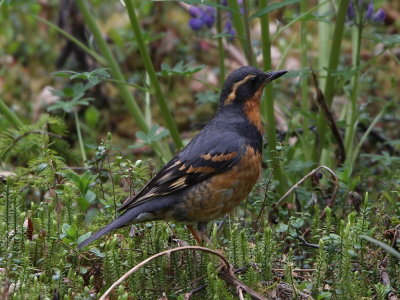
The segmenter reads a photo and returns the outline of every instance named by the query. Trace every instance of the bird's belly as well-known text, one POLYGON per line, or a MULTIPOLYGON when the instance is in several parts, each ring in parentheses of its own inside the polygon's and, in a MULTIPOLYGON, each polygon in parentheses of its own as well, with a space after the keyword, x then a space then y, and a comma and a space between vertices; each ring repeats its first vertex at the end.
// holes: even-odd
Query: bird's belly
POLYGON ((195 222, 207 222, 220 217, 224 215, 240 204, 241 201, 247 197, 259 177, 261 166, 261 155, 253 150, 253 148, 249 147, 240 162, 229 171, 216 175, 209 179, 196 185, 185 193, 180 202, 176 207, 174 215, 179 216, 178 221, 195 222))

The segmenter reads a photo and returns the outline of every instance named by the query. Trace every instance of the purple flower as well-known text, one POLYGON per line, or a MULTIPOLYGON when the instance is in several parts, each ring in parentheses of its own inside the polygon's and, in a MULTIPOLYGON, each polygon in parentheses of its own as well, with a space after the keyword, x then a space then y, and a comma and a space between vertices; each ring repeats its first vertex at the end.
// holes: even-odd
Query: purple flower
POLYGON ((377 22, 384 22, 385 18, 386 18, 386 14, 382 8, 378 10, 372 17, 372 21, 377 22))
POLYGON ((349 4, 347 11, 347 20, 349 21, 353 21, 355 18, 355 11, 353 2, 351 1, 349 4))
POLYGON ((224 28, 224 32, 230 35, 234 36, 236 33, 234 29, 233 28, 231 21, 227 20, 229 21, 226 21, 224 28))
POLYGON ((210 28, 213 26, 215 19, 215 11, 212 7, 208 7, 204 9, 201 18, 207 27, 210 28))
POLYGON ((210 7, 203 7, 191 6, 189 9, 189 14, 191 15, 192 19, 189 20, 189 25, 191 29, 196 31, 200 30, 204 26, 208 26, 206 27, 211 28, 213 25, 215 20, 215 16, 216 14, 214 8, 210 7))
POLYGON ((189 11, 189 15, 190 13, 191 17, 195 18, 199 18, 200 17, 202 13, 201 9, 195 6, 190 6, 189 11))
POLYGON ((190 26, 192 30, 197 31, 198 31, 203 27, 204 23, 202 19, 197 18, 193 18, 189 20, 189 26, 190 26))
POLYGON ((362 0, 357 0, 359 1, 353 0, 355 1, 350 1, 347 11, 347 19, 351 25, 364 26, 368 23, 373 22, 383 22, 386 16, 385 12, 381 9, 380 9, 374 13, 374 7, 373 0, 370 0, 369 2, 362 0))
POLYGON ((365 19, 367 20, 370 20, 371 19, 373 14, 374 8, 373 2, 371 1, 368 5, 367 10, 365 15, 365 19))

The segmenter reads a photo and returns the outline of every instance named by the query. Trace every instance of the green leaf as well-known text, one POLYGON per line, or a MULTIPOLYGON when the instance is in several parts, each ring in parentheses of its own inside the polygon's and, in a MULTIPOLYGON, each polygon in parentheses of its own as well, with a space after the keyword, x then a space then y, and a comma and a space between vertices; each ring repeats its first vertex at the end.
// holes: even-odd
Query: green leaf
POLYGON ((156 124, 152 126, 147 134, 145 132, 141 131, 137 132, 136 134, 136 138, 140 140, 138 144, 131 146, 128 147, 131 148, 137 148, 144 145, 149 145, 162 139, 169 135, 169 131, 167 129, 161 128, 157 125, 156 124))
POLYGON ((94 128, 96 127, 100 119, 100 114, 99 110, 95 107, 93 106, 89 106, 85 111, 84 116, 85 122, 89 127, 94 128))
POLYGON ((97 248, 93 248, 89 251, 93 253, 98 257, 103 258, 106 256, 104 253, 103 253, 97 248))
POLYGON ((77 240, 77 244, 79 244, 84 241, 88 238, 90 237, 92 232, 88 232, 80 236, 77 240))
POLYGON ((78 73, 77 72, 68 70, 63 70, 61 71, 60 71, 52 73, 53 76, 58 77, 65 78, 69 78, 74 75, 78 73))
POLYGON ((136 133, 136 134, 137 139, 139 139, 143 141, 143 142, 147 140, 147 136, 146 133, 142 132, 144 131, 140 131, 136 133))
POLYGON ((62 226, 62 232, 66 234, 67 234, 67 233, 71 227, 72 226, 66 223, 65 222, 62 226))
POLYGON ((88 190, 85 195, 85 200, 89 202, 89 203, 93 203, 95 200, 97 196, 96 195, 93 191, 89 190, 88 190))
POLYGON ((205 65, 194 65, 194 63, 190 63, 184 64, 183 61, 179 61, 174 67, 170 67, 168 64, 164 63, 161 66, 161 70, 158 74, 165 77, 176 75, 185 76, 190 76, 200 71, 206 67, 205 65))
POLYGON ((63 238, 66 237, 70 240, 74 241, 76 239, 77 233, 77 227, 74 223, 74 225, 69 225, 71 224, 64 223, 62 226, 62 230, 63 234, 59 237, 63 238))
POLYGON ((76 198, 77 204, 78 202, 79 207, 82 211, 86 211, 89 208, 90 204, 84 197, 80 196, 81 197, 76 198))
POLYGON ((294 4, 300 2, 300 0, 287 0, 285 1, 274 3, 263 8, 259 10, 251 16, 250 16, 248 20, 249 22, 256 18, 258 18, 273 11, 288 5, 294 4))
POLYGON ((211 91, 206 91, 204 92, 200 92, 196 94, 196 102, 200 104, 213 103, 213 104, 218 102, 219 96, 218 94, 211 91))
POLYGON ((368 38, 377 42, 382 43, 385 45, 390 47, 395 46, 399 46, 400 44, 400 34, 375 34, 373 35, 369 35, 368 38))
POLYGON ((359 237, 368 241, 380 247, 400 260, 400 252, 399 252, 389 245, 383 242, 366 235, 360 235, 359 237))
POLYGON ((66 70, 55 72, 52 75, 57 77, 68 78, 71 80, 78 79, 82 80, 86 80, 90 82, 92 86, 110 78, 111 78, 110 74, 108 73, 107 68, 99 68, 89 72, 78 72, 67 70, 66 70))
POLYGON ((36 171, 39 173, 43 171, 50 166, 49 165, 48 163, 41 163, 36 167, 36 171))

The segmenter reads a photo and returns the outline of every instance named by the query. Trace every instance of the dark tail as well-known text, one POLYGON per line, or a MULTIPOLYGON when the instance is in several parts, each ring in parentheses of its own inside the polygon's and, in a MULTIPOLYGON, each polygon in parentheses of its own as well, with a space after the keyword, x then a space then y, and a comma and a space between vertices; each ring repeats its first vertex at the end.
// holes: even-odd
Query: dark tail
POLYGON ((95 240, 96 240, 102 236, 118 228, 120 228, 126 226, 126 225, 134 223, 133 220, 137 217, 140 212, 140 210, 135 209, 131 209, 122 214, 109 224, 93 234, 87 239, 78 245, 78 249, 80 249, 86 246, 95 240))

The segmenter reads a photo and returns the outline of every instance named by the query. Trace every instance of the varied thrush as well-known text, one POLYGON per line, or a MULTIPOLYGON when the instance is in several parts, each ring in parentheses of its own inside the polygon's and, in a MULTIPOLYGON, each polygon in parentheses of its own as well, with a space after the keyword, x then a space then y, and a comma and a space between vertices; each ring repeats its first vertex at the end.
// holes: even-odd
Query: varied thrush
MULTIPOLYGON (((284 75, 287 71, 264 72, 254 67, 246 66, 235 70, 226 78, 221 92, 218 110, 214 118, 189 142, 187 146, 162 168, 144 187, 140 192, 126 200, 118 210, 122 212, 115 220, 92 235, 77 247, 81 248, 111 231, 131 224, 157 220, 172 220, 189 224, 197 223, 199 229, 204 228, 206 223, 222 216, 230 211, 246 198, 259 177, 261 168, 262 138, 262 125, 260 115, 260 102, 264 86, 271 81, 284 75)), ((199 243, 199 237, 195 235, 196 239, 199 243)), ((189 227, 194 234, 193 227, 189 227)))

